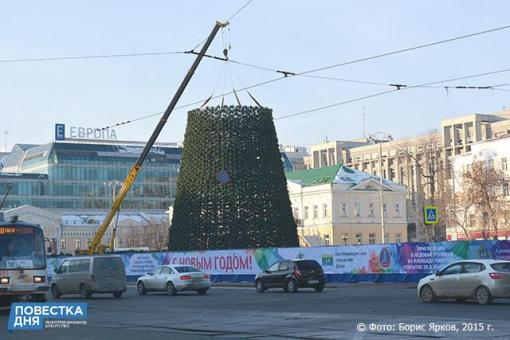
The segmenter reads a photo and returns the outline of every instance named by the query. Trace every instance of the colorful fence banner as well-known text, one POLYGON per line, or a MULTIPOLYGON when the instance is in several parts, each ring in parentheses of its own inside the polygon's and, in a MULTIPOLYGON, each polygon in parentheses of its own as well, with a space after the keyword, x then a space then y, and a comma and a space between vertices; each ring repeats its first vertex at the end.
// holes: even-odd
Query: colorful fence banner
MULTIPOLYGON (((139 276, 144 275, 160 265, 169 264, 181 264, 192 265, 208 273, 215 275, 241 275, 245 274, 254 275, 265 269, 275 262, 284 259, 315 259, 322 265, 326 274, 422 274, 431 273, 454 261, 470 259, 489 259, 510 260, 510 241, 504 241, 483 240, 481 241, 457 241, 453 242, 385 244, 342 246, 329 246, 302 248, 266 248, 235 250, 218 250, 183 252, 125 253, 120 254, 125 264, 127 276, 139 276)), ((48 260, 50 276, 57 266, 60 259, 52 258, 48 260)))

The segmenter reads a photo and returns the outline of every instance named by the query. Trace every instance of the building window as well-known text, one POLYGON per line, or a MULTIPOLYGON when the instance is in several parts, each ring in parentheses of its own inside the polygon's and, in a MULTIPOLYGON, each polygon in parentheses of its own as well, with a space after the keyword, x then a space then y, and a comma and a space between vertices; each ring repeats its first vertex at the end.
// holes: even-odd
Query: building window
POLYGON ((87 247, 89 248, 91 244, 91 239, 87 239, 87 247))
POLYGON ((346 203, 341 203, 340 206, 340 216, 344 217, 347 216, 346 203))
POLYGON ((400 217, 400 207, 398 203, 396 204, 395 205, 395 217, 400 217))
POLYGON ((503 187, 503 195, 505 196, 509 196, 510 194, 509 186, 508 184, 504 184, 503 187))
POLYGON ((305 220, 309 219, 309 210, 308 206, 305 206, 304 209, 304 218, 305 220))
POLYGON ((330 238, 329 234, 323 234, 324 244, 326 245, 330 245, 330 238))
POLYGON ((327 204, 323 204, 323 217, 326 218, 328 217, 328 206, 327 204))
POLYGON ((81 239, 76 239, 75 242, 75 248, 77 249, 81 249, 81 239))
POLYGON ((356 233, 356 240, 358 244, 361 244, 363 240, 362 237, 363 237, 362 233, 356 233))
POLYGON ((383 204, 383 212, 385 218, 387 215, 387 205, 385 204, 383 204))
POLYGON ((397 233, 395 237, 395 242, 397 243, 401 243, 401 233, 397 233))
POLYGON ((369 203, 368 210, 368 217, 374 217, 374 203, 369 203))
POLYGON ((375 233, 370 233, 369 236, 369 244, 374 244, 375 242, 375 233))
POLYGON ((67 240, 63 239, 61 241, 61 249, 66 249, 66 241, 67 240))
POLYGON ((344 243, 344 245, 348 245, 347 244, 349 241, 349 235, 347 234, 343 234, 342 237, 342 239, 344 243))
POLYGON ((508 169, 507 158, 505 157, 504 156, 501 160, 501 168, 503 172, 506 172, 508 169))
POLYGON ((486 162, 486 167, 490 169, 493 168, 494 168, 494 160, 492 159, 488 159, 486 162))
POLYGON ((315 205, 313 207, 313 219, 317 219, 318 217, 318 207, 319 206, 315 205))
POLYGON ((356 202, 354 205, 354 216, 356 217, 360 217, 361 213, 360 215, 360 203, 356 202))

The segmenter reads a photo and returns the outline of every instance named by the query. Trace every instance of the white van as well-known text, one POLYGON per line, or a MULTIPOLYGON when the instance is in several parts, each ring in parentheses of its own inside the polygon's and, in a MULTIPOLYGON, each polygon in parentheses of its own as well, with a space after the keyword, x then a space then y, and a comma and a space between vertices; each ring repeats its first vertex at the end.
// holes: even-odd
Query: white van
POLYGON ((112 293, 115 298, 120 298, 127 289, 125 269, 122 259, 118 256, 88 256, 84 257, 73 257, 64 259, 60 266, 55 272, 50 289, 51 294, 55 300, 64 294, 74 294, 79 293, 82 298, 86 299, 95 293, 112 293))

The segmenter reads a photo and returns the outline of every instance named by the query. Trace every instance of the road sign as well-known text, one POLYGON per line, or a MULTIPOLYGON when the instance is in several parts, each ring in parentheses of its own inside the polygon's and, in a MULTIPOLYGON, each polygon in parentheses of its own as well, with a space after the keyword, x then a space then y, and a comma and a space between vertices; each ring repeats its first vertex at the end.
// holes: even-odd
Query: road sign
POLYGON ((438 224, 439 217, 438 214, 438 207, 434 205, 428 205, 424 207, 424 220, 425 224, 438 224))

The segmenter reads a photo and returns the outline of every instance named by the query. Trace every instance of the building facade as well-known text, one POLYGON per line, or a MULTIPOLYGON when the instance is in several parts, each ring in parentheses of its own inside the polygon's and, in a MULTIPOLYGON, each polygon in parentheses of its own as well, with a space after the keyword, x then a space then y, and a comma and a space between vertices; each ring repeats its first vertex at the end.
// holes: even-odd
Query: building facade
MULTIPOLYGON (((0 197, 10 191, 3 208, 12 208, 24 205, 30 205, 54 211, 108 209, 111 205, 112 197, 143 149, 143 144, 135 142, 101 141, 87 141, 71 142, 63 141, 37 145, 15 145, 10 153, 2 158, 3 170, 0 174, 0 197)), ((170 144, 158 144, 152 148, 144 165, 123 204, 123 209, 134 210, 154 210, 165 211, 175 198, 176 182, 182 149, 170 144)))
POLYGON ((327 140, 320 144, 314 145, 311 146, 311 154, 305 158, 306 169, 325 167, 349 162, 350 157, 350 150, 354 148, 369 144, 366 139, 359 139, 361 140, 347 141, 329 141, 327 140))
POLYGON ((469 151, 454 157, 454 174, 455 184, 453 187, 457 201, 451 205, 455 207, 456 223, 449 225, 447 229, 447 238, 453 240, 476 239, 485 239, 489 238, 510 239, 510 186, 508 182, 510 177, 510 136, 491 140, 471 143, 469 151), (480 208, 478 208, 470 202, 465 202, 462 198, 463 188, 463 173, 471 169, 474 162, 481 162, 487 168, 492 168, 497 171, 501 171, 507 178, 506 182, 500 188, 494 188, 497 198, 491 203, 497 208, 492 217, 497 220, 498 230, 494 230, 487 221, 487 212, 480 208))
MULTIPOLYGON (((289 195, 303 245, 309 246, 343 244, 360 244, 381 243, 382 239, 380 191, 379 178, 370 174, 361 172, 343 165, 335 165, 328 167, 293 172, 287 174, 289 195)), ((383 194, 385 217, 385 243, 396 243, 408 241, 406 210, 406 199, 407 193, 405 187, 385 179, 383 186, 383 194)))
POLYGON ((308 155, 307 149, 303 146, 285 145, 279 145, 280 152, 286 155, 291 163, 294 170, 301 170, 305 169, 305 165, 304 160, 308 155))
POLYGON ((446 238, 446 226, 452 223, 445 208, 440 211, 440 225, 431 230, 423 222, 423 206, 427 204, 436 204, 444 208, 446 200, 451 196, 453 171, 451 164, 456 156, 471 152, 472 144, 510 135, 510 110, 488 114, 475 114, 443 120, 439 131, 431 131, 423 135, 375 144, 363 143, 363 140, 354 141, 363 145, 350 145, 343 141, 323 143, 311 147, 312 155, 305 159, 305 163, 311 168, 318 168, 343 163, 357 170, 372 174, 406 186, 408 190, 408 201, 407 205, 408 221, 416 225, 416 237, 409 235, 412 240, 420 240, 433 238, 439 240, 446 238))
MULTIPOLYGON (((20 221, 32 223, 42 226, 44 234, 46 249, 53 248, 48 253, 52 253, 63 254, 74 254, 78 250, 86 250, 106 215, 103 211, 99 211, 76 214, 52 212, 48 210, 27 205, 2 211, 3 218, 8 221, 17 216, 20 221)), ((121 212, 106 232, 102 240, 102 244, 110 244, 114 223, 118 223, 114 245, 114 249, 123 249, 144 248, 152 250, 166 250, 169 220, 166 213, 121 212)))

